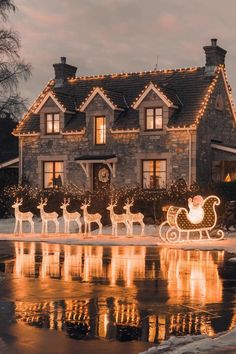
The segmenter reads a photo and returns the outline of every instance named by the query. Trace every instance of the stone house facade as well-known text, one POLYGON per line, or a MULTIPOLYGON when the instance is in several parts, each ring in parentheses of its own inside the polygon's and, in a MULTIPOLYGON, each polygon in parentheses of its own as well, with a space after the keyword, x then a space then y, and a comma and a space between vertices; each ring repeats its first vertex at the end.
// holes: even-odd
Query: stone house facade
POLYGON ((94 190, 111 183, 117 186, 140 184, 145 189, 165 188, 172 181, 182 177, 189 184, 195 181, 201 184, 214 180, 236 180, 236 122, 233 101, 225 70, 225 50, 218 46, 216 40, 212 40, 211 45, 204 47, 206 58, 206 66, 181 69, 80 77, 75 76, 77 68, 67 64, 65 57, 61 58, 61 63, 54 64, 55 78, 48 83, 12 134, 19 136, 19 168, 20 182, 26 181, 32 185, 46 188, 53 188, 72 183, 85 190, 94 190))

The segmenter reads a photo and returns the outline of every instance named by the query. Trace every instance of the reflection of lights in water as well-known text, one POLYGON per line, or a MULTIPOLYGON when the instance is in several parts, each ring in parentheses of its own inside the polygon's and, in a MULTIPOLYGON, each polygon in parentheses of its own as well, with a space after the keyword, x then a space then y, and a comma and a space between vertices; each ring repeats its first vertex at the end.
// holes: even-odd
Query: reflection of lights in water
MULTIPOLYGON (((186 251, 173 249, 164 248, 160 250, 160 262, 162 277, 168 281, 167 287, 169 296, 169 304, 175 303, 184 304, 187 298, 195 303, 200 304, 198 303, 204 304, 220 302, 222 301, 222 281, 219 276, 218 271, 218 266, 214 261, 211 252, 191 250, 186 251)), ((223 259, 222 250, 219 253, 219 259, 223 259)))
POLYGON ((84 281, 88 281, 93 279, 96 278, 102 278, 103 276, 103 247, 101 246, 95 246, 97 247, 91 246, 87 246, 85 247, 84 248, 84 260, 83 279, 84 281))
POLYGON ((57 278, 61 277, 60 276, 60 246, 55 244, 42 243, 42 259, 41 274, 41 278, 44 279, 48 277, 57 278))
MULTIPOLYGON (((91 282, 97 279, 108 280, 111 285, 120 289, 125 285, 127 293, 127 298, 114 297, 111 301, 110 287, 106 288, 101 297, 94 300, 87 298, 76 300, 63 300, 59 302, 44 302, 40 304, 16 302, 16 316, 18 321, 23 321, 35 326, 67 331, 70 335, 74 335, 78 332, 85 336, 88 331, 92 331, 92 335, 107 339, 116 330, 122 340, 124 333, 130 332, 133 339, 139 338, 141 328, 148 341, 155 342, 164 340, 171 334, 194 334, 205 333, 212 336, 214 332, 211 326, 211 316, 206 313, 200 313, 190 309, 176 313, 152 313, 141 319, 138 301, 134 298, 133 289, 137 292, 138 287, 134 287, 135 281, 143 279, 155 279, 158 271, 157 262, 149 262, 149 268, 145 268, 146 247, 134 246, 126 246, 112 247, 111 257, 104 262, 104 248, 100 246, 75 246, 42 244, 42 258, 37 256, 37 265, 40 270, 39 277, 43 280, 40 284, 50 288, 50 277, 62 278, 66 283, 65 288, 68 293, 73 289, 72 280, 78 277, 83 281, 91 282), (117 284, 121 281, 123 282, 122 286, 117 284)), ((194 250, 188 251, 164 248, 160 250, 160 278, 167 280, 168 306, 172 304, 183 305, 190 302, 194 304, 203 305, 222 301, 222 283, 218 274, 218 268, 216 262, 222 262, 224 258, 224 251, 218 251, 214 253, 194 250)), ((18 277, 24 277, 35 275, 35 243, 15 243, 16 256, 14 270, 18 277)), ((25 278, 23 285, 17 294, 23 298, 28 295, 30 288, 25 278)), ((236 321, 235 317, 232 321, 232 326, 236 321)))
POLYGON ((35 276, 35 243, 29 243, 19 242, 15 242, 15 253, 16 257, 15 262, 15 268, 14 272, 17 276, 18 277, 31 276, 35 276))
POLYGON ((129 287, 133 286, 134 280, 143 279, 145 278, 145 263, 146 249, 145 247, 137 246, 126 247, 124 246, 112 247, 112 255, 110 269, 110 282, 112 286, 116 285, 117 280, 124 280, 126 286, 129 287))

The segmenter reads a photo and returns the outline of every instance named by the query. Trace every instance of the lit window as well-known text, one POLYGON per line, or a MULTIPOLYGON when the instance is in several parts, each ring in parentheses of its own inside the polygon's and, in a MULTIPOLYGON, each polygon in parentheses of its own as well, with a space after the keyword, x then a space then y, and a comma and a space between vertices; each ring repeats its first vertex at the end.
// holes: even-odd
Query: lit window
POLYGON ((163 112, 162 108, 147 108, 145 112, 145 130, 159 130, 163 128, 163 112))
POLYGON ((62 186, 63 184, 64 177, 63 166, 63 162, 59 161, 55 161, 51 162, 44 162, 44 183, 43 181, 44 187, 45 189, 50 188, 58 188, 62 186))
POLYGON ((51 114, 46 114, 46 133, 49 134, 55 134, 59 133, 60 125, 60 118, 59 113, 49 113, 51 114))
POLYGON ((215 182, 229 182, 236 181, 236 162, 234 161, 213 161, 212 164, 212 180, 215 182))
POLYGON ((155 189, 166 188, 166 160, 144 160, 143 162, 142 177, 142 184, 144 189, 155 189))
POLYGON ((106 118, 102 116, 100 117, 95 117, 95 144, 99 145, 106 144, 106 118))

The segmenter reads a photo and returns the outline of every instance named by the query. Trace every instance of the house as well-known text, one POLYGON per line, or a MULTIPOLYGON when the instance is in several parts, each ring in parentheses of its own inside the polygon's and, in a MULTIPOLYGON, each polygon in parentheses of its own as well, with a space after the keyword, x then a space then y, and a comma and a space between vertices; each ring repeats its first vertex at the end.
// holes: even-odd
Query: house
POLYGON ((72 183, 84 189, 93 190, 111 183, 117 186, 140 184, 145 189, 165 188, 171 181, 182 178, 190 184, 194 181, 203 184, 211 181, 236 180, 236 120, 233 100, 225 69, 225 59, 226 51, 219 46, 216 39, 212 39, 210 45, 204 47, 206 62, 205 66, 177 69, 92 76, 76 76, 77 68, 66 63, 66 58, 62 57, 60 63, 54 64, 55 78, 49 81, 14 131, 14 135, 19 136, 19 169, 20 181, 27 181, 32 185, 36 185, 46 189, 72 183))

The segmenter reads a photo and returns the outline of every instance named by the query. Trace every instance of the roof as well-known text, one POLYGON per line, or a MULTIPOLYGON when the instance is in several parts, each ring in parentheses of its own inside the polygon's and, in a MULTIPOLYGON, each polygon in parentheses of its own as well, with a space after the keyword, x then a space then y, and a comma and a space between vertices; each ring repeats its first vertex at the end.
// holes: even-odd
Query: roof
MULTIPOLYGON (((66 83, 61 87, 55 87, 55 84, 51 84, 50 88, 55 96, 65 107, 67 112, 75 112, 71 116, 70 122, 64 130, 67 131, 72 129, 81 130, 83 125, 85 126, 85 117, 75 111, 84 104, 95 88, 100 88, 106 96, 112 103, 123 111, 117 116, 113 129, 132 129, 138 127, 138 113, 132 109, 132 106, 140 95, 150 83, 156 86, 160 91, 173 105, 174 109, 174 113, 168 123, 168 127, 178 127, 191 126, 195 121, 200 108, 209 88, 215 77, 204 75, 204 67, 196 67, 183 69, 153 71, 147 72, 120 74, 105 75, 86 77, 80 77, 73 79, 68 79, 66 83)), ((31 114, 25 120, 16 130, 17 133, 39 131, 39 119, 38 115, 31 114)))

